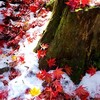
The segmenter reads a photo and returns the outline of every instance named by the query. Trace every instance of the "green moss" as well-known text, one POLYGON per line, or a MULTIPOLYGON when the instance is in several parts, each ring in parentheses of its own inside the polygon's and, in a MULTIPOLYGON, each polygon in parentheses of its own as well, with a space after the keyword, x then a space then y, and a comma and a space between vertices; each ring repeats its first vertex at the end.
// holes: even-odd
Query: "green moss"
POLYGON ((49 8, 51 11, 53 8, 53 7, 55 0, 51 0, 46 4, 46 8, 49 8))

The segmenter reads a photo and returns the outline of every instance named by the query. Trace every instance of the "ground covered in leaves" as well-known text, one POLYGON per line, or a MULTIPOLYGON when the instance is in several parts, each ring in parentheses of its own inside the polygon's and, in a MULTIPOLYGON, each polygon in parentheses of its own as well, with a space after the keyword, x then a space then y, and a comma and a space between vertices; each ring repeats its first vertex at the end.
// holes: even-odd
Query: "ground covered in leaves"
MULTIPOLYGON (((41 44, 41 49, 36 52, 38 53, 34 53, 33 51, 37 44, 39 39, 42 37, 42 34, 46 27, 49 21, 52 14, 52 13, 53 12, 49 11, 49 8, 45 8, 46 3, 50 1, 48 0, 13 0, 5 1, 7 0, 3 1, 0 1, 0 100, 68 100, 74 98, 76 98, 76 100, 90 100, 90 98, 94 98, 99 100, 100 96, 100 71, 96 71, 96 70, 97 69, 92 66, 87 70, 86 75, 82 78, 80 83, 78 84, 74 84, 70 78, 70 76, 72 72, 71 67, 66 64, 64 68, 57 68, 54 70, 50 70, 48 73, 44 70, 39 70, 38 65, 38 60, 42 58, 46 55, 47 49, 49 48, 49 44, 41 44)), ((54 66, 58 66, 56 64, 56 58, 52 58, 47 60, 48 67, 50 68, 54 66)), ((65 3, 69 5, 71 4, 71 0, 69 2, 65 3)), ((87 2, 84 2, 84 6, 85 4, 87 2)), ((90 3, 93 4, 95 3, 90 3)))

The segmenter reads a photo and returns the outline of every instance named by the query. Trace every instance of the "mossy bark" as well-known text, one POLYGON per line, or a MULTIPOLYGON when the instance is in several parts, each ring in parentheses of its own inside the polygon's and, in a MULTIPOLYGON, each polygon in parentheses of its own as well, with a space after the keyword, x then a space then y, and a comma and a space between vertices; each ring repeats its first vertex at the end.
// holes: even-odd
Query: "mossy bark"
MULTIPOLYGON (((39 68, 49 70, 46 60, 50 58, 56 58, 57 62, 57 66, 58 64, 60 68, 61 67, 67 64, 70 66, 72 66, 73 72, 72 76, 71 77, 74 82, 79 82, 80 77, 87 69, 87 67, 85 66, 93 65, 99 68, 100 67, 99 63, 100 63, 100 25, 100 10, 99 8, 91 9, 88 12, 84 11, 74 12, 70 12, 70 8, 66 7, 60 8, 56 6, 54 8, 55 16, 52 17, 50 22, 47 28, 43 37, 40 42, 41 43, 49 43, 49 49, 48 49, 46 57, 43 57, 45 58, 39 60, 39 68), (58 12, 61 11, 61 12, 59 15, 58 12), (59 10, 58 11, 57 9, 61 9, 59 10), (57 13, 59 16, 56 15, 57 13)), ((63 0, 56 0, 55 5, 59 5, 58 1, 61 2, 63 6, 64 4, 63 0)))
POLYGON ((64 0, 55 0, 55 2, 53 8, 51 19, 46 29, 43 33, 43 38, 39 41, 38 45, 34 50, 34 51, 38 51, 36 50, 40 48, 40 44, 43 43, 50 43, 54 37, 55 35, 56 30, 58 27, 60 23, 61 18, 63 9, 67 6, 64 5, 64 0))

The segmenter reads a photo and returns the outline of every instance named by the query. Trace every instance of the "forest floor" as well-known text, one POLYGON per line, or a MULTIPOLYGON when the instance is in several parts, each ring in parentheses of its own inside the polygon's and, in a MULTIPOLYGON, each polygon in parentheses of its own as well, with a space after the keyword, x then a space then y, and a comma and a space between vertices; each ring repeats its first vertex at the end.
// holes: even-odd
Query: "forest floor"
MULTIPOLYGON (((0 40, 0 100, 64 100, 64 99, 68 100, 68 98, 76 98, 76 100, 90 100, 90 98, 100 98, 100 71, 97 71, 92 67, 89 71, 81 80, 79 84, 74 84, 69 75, 68 74, 68 69, 66 73, 61 70, 63 69, 50 70, 52 71, 47 72, 44 70, 40 70, 38 67, 38 60, 46 55, 46 49, 50 46, 47 44, 41 44, 41 48, 37 53, 33 52, 34 48, 36 47, 39 40, 42 36, 43 31, 45 30, 48 23, 51 17, 52 13, 52 12, 42 6, 38 9, 35 4, 35 6, 30 6, 30 8, 26 13, 22 10, 25 14, 26 15, 20 14, 21 12, 22 11, 15 13, 14 9, 20 5, 18 4, 14 5, 16 4, 9 3, 6 8, 1 6, 5 5, 3 1, 0 1, 0 7, 1 5, 0 12, 0 34, 4 32, 12 33, 18 30, 20 30, 20 34, 22 33, 25 35, 18 35, 13 39, 11 41, 5 42, 4 40, 0 40), (19 20, 13 21, 15 20, 10 19, 6 26, 5 23, 8 19, 6 19, 6 16, 7 18, 12 16, 12 13, 17 15, 18 16, 20 15, 21 19, 19 20), (5 71, 1 73, 1 69, 5 69, 5 71), (16 49, 13 45, 18 44, 16 49), (5 31, 6 29, 3 27, 5 27, 9 30, 5 31), (14 28, 13 32, 12 29, 9 28, 14 28), (6 21, 4 22, 5 18, 6 21), (8 47, 9 44, 9 49, 8 47)), ((54 65, 55 59, 51 59, 51 62, 50 60, 48 61, 49 67, 51 67, 53 63, 54 65)))

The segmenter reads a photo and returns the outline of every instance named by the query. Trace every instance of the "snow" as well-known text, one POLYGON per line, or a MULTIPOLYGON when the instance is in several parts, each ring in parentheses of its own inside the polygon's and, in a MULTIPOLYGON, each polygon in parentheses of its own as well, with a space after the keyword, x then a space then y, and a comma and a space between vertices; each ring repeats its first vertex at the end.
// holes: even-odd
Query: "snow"
POLYGON ((0 13, 0 24, 4 23, 3 22, 4 17, 3 14, 0 13))
POLYGON ((96 94, 99 94, 99 99, 100 97, 100 71, 98 71, 92 76, 91 76, 88 74, 85 75, 79 85, 81 85, 86 88, 86 90, 91 94, 89 95, 93 98, 98 95, 96 94))
MULTIPOLYGON (((4 17, 5 18, 3 15, 2 13, 1 15, 1 10, 6 9, 4 7, 2 8, 0 8, 0 24, 4 23, 3 22, 4 17)), ((0 6, 4 5, 4 2, 2 1, 0 1, 0 6)))
MULTIPOLYGON (((38 60, 39 60, 36 53, 33 52, 33 51, 37 44, 39 40, 40 39, 43 32, 48 24, 50 18, 52 14, 53 13, 49 11, 46 17, 40 17, 42 16, 36 17, 34 17, 34 13, 31 12, 30 14, 30 18, 29 19, 28 24, 32 24, 33 22, 37 22, 37 26, 35 28, 31 28, 25 33, 28 34, 29 34, 31 38, 35 38, 33 40, 33 42, 29 43, 29 42, 26 37, 27 36, 23 36, 19 43, 20 47, 17 52, 16 50, 14 53, 14 54, 17 58, 17 60, 19 56, 24 56, 24 63, 20 62, 14 67, 14 68, 20 72, 20 75, 19 75, 15 78, 11 80, 9 78, 10 73, 8 72, 6 72, 2 74, 0 74, 0 77, 4 77, 2 78, 0 78, 0 90, 6 89, 9 91, 8 94, 7 100, 11 100, 12 99, 20 96, 23 100, 31 99, 35 98, 29 94, 25 94, 26 89, 30 88, 37 87, 42 91, 43 90, 43 86, 42 85, 43 81, 42 81, 36 77, 36 73, 37 73, 40 71, 38 67, 38 60), (1 81, 6 80, 8 81, 8 85, 6 86, 4 86, 3 82, 1 81)), ((96 97, 100 98, 100 71, 97 71, 93 76, 89 76, 91 75, 86 73, 86 74, 82 79, 80 83, 76 85, 73 82, 67 74, 63 74, 62 76, 63 76, 60 82, 62 85, 64 92, 70 95, 74 95, 75 94, 75 90, 77 87, 82 85, 82 86, 86 88, 90 95, 90 97, 94 98, 96 97)), ((10 52, 12 52, 12 48, 7 48, 5 44, 4 48, 1 48, 3 52, 4 53, 0 55, 0 68, 10 67, 9 64, 10 63, 12 62, 12 58, 13 54, 9 55, 10 52)), ((3 14, 0 13, 0 24, 3 23, 2 21, 4 18, 3 14)), ((11 20, 11 23, 14 25, 16 25, 17 22, 11 20)), ((95 0, 95 3, 100 3, 100 0, 95 0)), ((90 3, 90 5, 94 5, 94 0, 90 3)), ((4 4, 1 0, 0 2, 0 6, 4 4)), ((11 4, 11 6, 18 6, 18 4, 16 5, 11 4)), ((19 23, 21 24, 22 27, 23 25, 23 23, 19 23)), ((8 11, 9 12, 11 9, 8 10, 8 11)), ((5 9, 4 7, 3 9, 5 9)), ((24 18, 23 19, 24 21, 24 18)))
POLYGON ((4 5, 4 2, 2 1, 0 1, 0 6, 4 5))
MULTIPOLYGON (((44 21, 43 22, 41 27, 37 26, 35 28, 31 28, 25 33, 30 34, 30 37, 34 37, 34 39, 32 43, 29 43, 25 36, 24 35, 22 39, 21 39, 19 43, 20 47, 19 50, 14 52, 14 54, 18 59, 18 56, 24 56, 25 62, 26 63, 23 63, 19 62, 15 67, 15 69, 19 71, 22 74, 20 75, 15 78, 11 80, 9 80, 8 75, 9 77, 9 72, 5 73, 3 73, 4 78, 2 79, 1 78, 0 85, 0 89, 6 88, 5 87, 2 82, 2 80, 4 80, 5 78, 8 82, 8 86, 6 87, 8 90, 9 91, 7 100, 11 100, 12 99, 20 96, 24 99, 27 99, 34 98, 30 96, 32 95, 28 95, 26 94, 25 96, 25 90, 28 88, 33 88, 34 86, 38 87, 42 92, 43 87, 42 86, 42 82, 44 82, 40 80, 36 77, 36 73, 38 73, 40 71, 38 67, 38 59, 37 54, 33 52, 33 50, 36 46, 38 42, 41 37, 41 32, 42 34, 47 25, 47 21, 49 21, 51 14, 51 12, 48 12, 47 17, 43 18, 42 17, 36 18, 34 18, 34 14, 30 14, 30 18, 29 23, 31 23, 36 20, 37 20, 37 23, 40 19, 40 21, 44 21)), ((3 54, 0 55, 0 68, 2 68, 7 67, 10 62, 12 62, 12 55, 8 55, 12 50, 12 48, 7 49, 6 44, 4 48, 2 48, 3 54)), ((0 20, 4 19, 3 18, 3 16, 1 13, 0 15, 0 20)), ((17 22, 11 21, 11 22, 14 26, 16 23, 17 22)))
POLYGON ((64 92, 70 95, 74 95, 74 91, 76 88, 75 84, 73 83, 67 74, 64 74, 62 75, 63 79, 62 77, 60 81, 61 82, 64 92))
POLYGON ((92 6, 100 5, 100 0, 90 0, 90 1, 89 5, 92 6))
MULTIPOLYGON (((24 94, 26 89, 29 88, 33 88, 35 86, 39 87, 39 89, 40 87, 42 91, 42 85, 41 87, 42 81, 40 80, 34 75, 29 76, 29 75, 24 76, 24 75, 19 76, 21 77, 16 77, 16 78, 9 82, 8 86, 9 92, 8 100, 12 99, 13 98, 17 97, 24 94)), ((28 98, 23 98, 26 99, 28 98)))
POLYGON ((3 83, 1 81, 0 84, 0 88, 1 90, 3 86, 4 87, 3 83))

